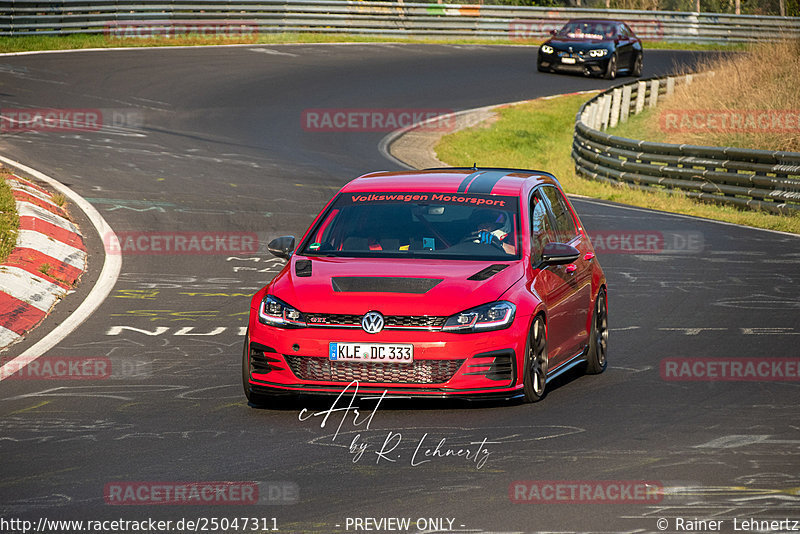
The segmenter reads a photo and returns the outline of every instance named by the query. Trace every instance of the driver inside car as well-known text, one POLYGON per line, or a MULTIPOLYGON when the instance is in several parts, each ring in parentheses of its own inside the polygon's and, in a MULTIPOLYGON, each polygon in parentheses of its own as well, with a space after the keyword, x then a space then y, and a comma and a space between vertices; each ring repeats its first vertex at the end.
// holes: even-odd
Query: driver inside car
POLYGON ((466 239, 476 243, 490 245, 501 249, 506 253, 512 255, 516 253, 516 246, 507 242, 511 228, 511 221, 505 212, 497 210, 485 209, 474 211, 470 218, 470 227, 477 229, 466 239))

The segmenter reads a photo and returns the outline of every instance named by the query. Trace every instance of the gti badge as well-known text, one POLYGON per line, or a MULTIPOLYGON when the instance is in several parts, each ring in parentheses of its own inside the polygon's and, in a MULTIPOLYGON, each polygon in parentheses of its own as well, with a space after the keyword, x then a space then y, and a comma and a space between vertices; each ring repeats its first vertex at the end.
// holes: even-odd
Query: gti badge
POLYGON ((370 311, 363 316, 361 323, 363 330, 368 333, 373 334, 379 333, 384 328, 384 318, 382 314, 376 311, 370 311))

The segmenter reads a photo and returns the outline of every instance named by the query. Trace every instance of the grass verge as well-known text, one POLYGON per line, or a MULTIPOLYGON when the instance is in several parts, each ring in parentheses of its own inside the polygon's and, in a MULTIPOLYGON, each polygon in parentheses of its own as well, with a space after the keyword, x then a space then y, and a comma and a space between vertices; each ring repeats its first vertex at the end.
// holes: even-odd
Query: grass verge
POLYGON ((3 263, 15 247, 19 225, 19 220, 16 208, 15 200, 11 189, 6 181, 6 177, 10 176, 10 173, 0 167, 0 263, 3 263))
MULTIPOLYGON (((238 44, 337 43, 370 43, 393 42, 431 44, 528 45, 537 47, 543 40, 495 39, 407 38, 393 37, 385 38, 363 35, 351 35, 316 33, 284 33, 266 34, 238 39, 234 37, 214 38, 199 35, 195 36, 191 35, 165 38, 117 38, 102 34, 80 34, 57 36, 24 36, 0 37, 0 53, 95 48, 183 46, 223 45, 238 44)), ((683 43, 672 43, 661 41, 644 42, 646 48, 660 49, 709 50, 742 50, 744 45, 718 45, 683 43)))
POLYGON ((442 161, 453 166, 471 166, 475 161, 480 166, 523 168, 544 170, 556 174, 566 192, 630 205, 728 222, 737 224, 796 233, 800 233, 800 215, 776 215, 702 203, 687 198, 677 193, 651 193, 624 187, 618 187, 581 178, 575 174, 571 151, 575 116, 580 106, 590 97, 584 94, 562 96, 546 100, 542 99, 511 107, 499 109, 499 119, 444 136, 436 147, 437 156, 442 161))
POLYGON ((607 132, 624 137, 676 144, 682 143, 709 146, 730 146, 743 148, 800 152, 800 40, 789 40, 775 43, 753 45, 747 54, 732 54, 700 59, 697 72, 714 72, 713 76, 697 77, 691 85, 678 85, 673 95, 660 101, 656 108, 635 116, 607 132))

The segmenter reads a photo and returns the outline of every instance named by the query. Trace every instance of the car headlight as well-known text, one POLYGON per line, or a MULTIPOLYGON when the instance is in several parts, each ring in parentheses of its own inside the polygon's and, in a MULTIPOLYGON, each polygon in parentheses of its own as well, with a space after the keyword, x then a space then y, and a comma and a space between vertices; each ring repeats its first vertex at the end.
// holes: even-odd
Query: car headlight
POLYGON ((496 330, 506 328, 512 324, 515 315, 516 307, 513 303, 505 301, 499 301, 479 306, 463 311, 448 318, 443 327, 444 331, 463 333, 496 330))
POLYGON ((592 57, 602 57, 608 54, 608 50, 606 49, 595 49, 589 51, 589 55, 592 57))
POLYGON ((307 327, 304 315, 300 311, 277 298, 268 294, 262 301, 260 305, 258 314, 260 322, 267 325, 283 327, 307 327))
POLYGON ((542 45, 541 48, 542 53, 547 54, 552 54, 554 51, 553 47, 545 44, 546 45, 542 45))

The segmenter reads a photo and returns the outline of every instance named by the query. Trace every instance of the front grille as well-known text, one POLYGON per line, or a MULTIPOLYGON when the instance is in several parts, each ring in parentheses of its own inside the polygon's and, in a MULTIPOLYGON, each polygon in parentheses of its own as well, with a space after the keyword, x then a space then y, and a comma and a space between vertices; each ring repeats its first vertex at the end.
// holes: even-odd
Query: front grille
MULTIPOLYGON (((448 317, 434 316, 385 316, 385 328, 396 328, 400 329, 404 328, 427 329, 436 330, 441 329, 448 317)), ((306 321, 309 326, 346 327, 354 327, 361 328, 361 321, 364 315, 348 314, 332 314, 306 313, 306 321)))
POLYGON ((362 383, 385 383, 430 384, 444 383, 449 381, 465 360, 418 360, 410 364, 342 362, 333 362, 325 358, 285 355, 285 358, 294 374, 300 379, 314 381, 349 382, 356 380, 362 383))

